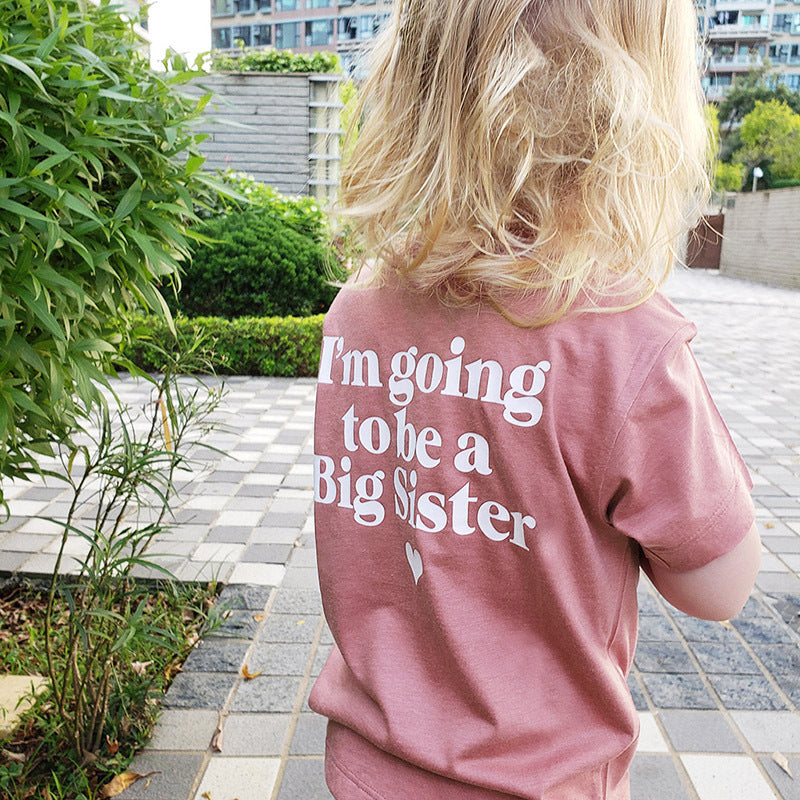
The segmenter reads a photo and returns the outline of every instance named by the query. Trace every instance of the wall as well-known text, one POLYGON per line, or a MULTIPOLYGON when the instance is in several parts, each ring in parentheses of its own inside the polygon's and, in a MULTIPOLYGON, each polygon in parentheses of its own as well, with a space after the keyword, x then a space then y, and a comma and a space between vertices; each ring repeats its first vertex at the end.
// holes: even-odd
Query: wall
POLYGON ((204 115, 196 126, 196 131, 210 135, 199 147, 207 159, 205 168, 209 170, 233 168, 245 172, 287 194, 312 194, 325 199, 338 185, 339 133, 338 75, 326 75, 259 73, 224 73, 204 77, 192 84, 191 94, 203 95, 204 89, 214 93, 204 115))
POLYGON ((726 211, 720 270, 722 274, 769 284, 800 289, 800 229, 797 224, 800 217, 800 187, 738 194, 726 211))

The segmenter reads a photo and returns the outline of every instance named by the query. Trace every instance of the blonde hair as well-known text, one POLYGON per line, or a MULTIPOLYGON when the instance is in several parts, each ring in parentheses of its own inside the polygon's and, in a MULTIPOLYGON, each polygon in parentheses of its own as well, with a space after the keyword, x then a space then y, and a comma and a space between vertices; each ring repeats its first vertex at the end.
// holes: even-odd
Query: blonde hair
POLYGON ((395 0, 391 22, 376 41, 357 119, 364 114, 357 141, 342 175, 341 212, 350 223, 364 258, 373 281, 387 270, 398 270, 416 290, 437 294, 445 303, 491 302, 508 312, 514 295, 536 292, 536 313, 515 323, 540 325, 557 319, 582 295, 596 298, 619 297, 624 285, 625 308, 646 300, 668 276, 678 239, 696 218, 708 190, 708 137, 699 77, 695 12, 691 0, 395 0))

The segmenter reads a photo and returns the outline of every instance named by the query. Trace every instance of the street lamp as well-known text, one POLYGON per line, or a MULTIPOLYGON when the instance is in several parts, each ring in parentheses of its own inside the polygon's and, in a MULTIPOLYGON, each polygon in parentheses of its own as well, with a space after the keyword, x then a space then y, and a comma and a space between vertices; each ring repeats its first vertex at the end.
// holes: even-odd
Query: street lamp
POLYGON ((762 169, 758 166, 753 169, 753 186, 752 190, 754 193, 757 189, 757 183, 758 179, 763 177, 764 173, 762 169))

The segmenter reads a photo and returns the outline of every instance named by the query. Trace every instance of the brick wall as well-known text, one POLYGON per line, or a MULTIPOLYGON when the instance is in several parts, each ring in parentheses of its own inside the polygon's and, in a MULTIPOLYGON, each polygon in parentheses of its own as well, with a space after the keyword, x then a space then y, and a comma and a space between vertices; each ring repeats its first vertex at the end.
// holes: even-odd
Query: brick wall
POLYGON ((720 269, 723 274, 773 285, 800 289, 800 229, 797 224, 800 217, 800 187, 736 194, 734 204, 726 210, 720 269))
POLYGON ((319 127, 315 119, 320 106, 328 106, 337 119, 327 127, 332 132, 338 128, 336 77, 317 76, 307 74, 223 73, 204 77, 191 87, 192 94, 203 94, 203 88, 214 93, 204 116, 195 127, 197 131, 209 135, 199 148, 207 158, 205 168, 210 170, 231 168, 245 172, 287 194, 325 194, 327 187, 318 186, 313 160, 317 158, 319 127))

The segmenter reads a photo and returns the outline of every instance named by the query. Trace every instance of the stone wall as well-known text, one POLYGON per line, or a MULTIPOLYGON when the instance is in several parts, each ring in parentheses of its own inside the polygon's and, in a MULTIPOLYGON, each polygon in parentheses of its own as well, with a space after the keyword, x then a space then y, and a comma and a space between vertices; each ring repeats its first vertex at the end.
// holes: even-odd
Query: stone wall
POLYGON ((773 285, 800 289, 800 187, 737 194, 726 210, 720 269, 722 274, 773 285))
POLYGON ((325 197, 338 185, 338 150, 339 128, 338 75, 251 73, 222 73, 198 79, 190 90, 193 94, 214 93, 203 116, 196 126, 197 131, 209 135, 199 148, 207 158, 205 168, 210 170, 231 168, 243 171, 285 193, 294 195, 309 194, 325 197))

